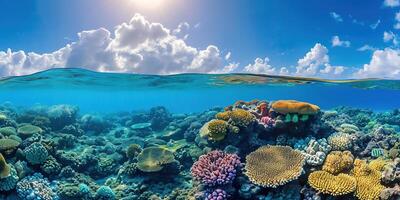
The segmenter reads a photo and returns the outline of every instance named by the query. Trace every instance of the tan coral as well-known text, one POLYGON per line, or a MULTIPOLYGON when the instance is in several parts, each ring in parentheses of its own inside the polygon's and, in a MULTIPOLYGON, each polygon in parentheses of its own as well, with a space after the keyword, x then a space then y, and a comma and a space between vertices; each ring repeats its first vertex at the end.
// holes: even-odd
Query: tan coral
POLYGON ((11 169, 9 165, 7 164, 5 159, 1 153, 0 154, 0 179, 7 177, 10 175, 10 171, 11 169))
POLYGON ((327 194, 334 196, 338 196, 348 194, 354 192, 356 189, 356 182, 355 178, 347 174, 339 173, 341 174, 335 175, 331 174, 325 171, 317 171, 313 172, 309 175, 308 180, 309 185, 318 191, 327 194))
POLYGON ((338 150, 342 151, 345 150, 349 150, 352 146, 352 139, 351 135, 346 133, 339 132, 333 134, 328 137, 328 142, 329 144, 332 148, 332 150, 338 150))
POLYGON ((320 108, 316 105, 305 102, 303 102, 292 100, 281 100, 274 102, 272 105, 272 109, 276 112, 283 114, 288 114, 293 113, 305 115, 312 115, 317 114, 320 110, 320 108))
POLYGON ((255 116, 248 111, 241 109, 237 109, 232 111, 231 110, 230 117, 230 121, 234 126, 245 127, 249 126, 255 119, 255 116))
POLYGON ((200 135, 201 137, 205 137, 212 141, 220 141, 224 139, 227 133, 229 128, 229 124, 226 121, 222 120, 212 120, 203 125, 203 126, 200 130, 200 135))
POLYGON ((336 174, 350 170, 353 164, 354 157, 351 153, 350 151, 342 151, 344 152, 338 151, 333 151, 328 154, 328 155, 325 160, 324 164, 322 168, 323 170, 332 174, 336 174))
POLYGON ((173 153, 169 151, 166 149, 158 147, 148 147, 144 149, 143 150, 137 157, 138 163, 137 161, 137 166, 141 171, 148 172, 155 172, 159 171, 163 169, 164 165, 171 163, 175 161, 173 153))
POLYGON ((0 153, 5 153, 3 154, 8 155, 15 151, 16 149, 20 144, 21 143, 17 141, 12 139, 0 139, 0 153))
POLYGON ((266 187, 276 187, 287 183, 298 178, 301 174, 303 169, 304 161, 304 157, 299 151, 295 150, 290 147, 286 146, 263 146, 246 156, 245 173, 254 184, 260 185, 266 187))

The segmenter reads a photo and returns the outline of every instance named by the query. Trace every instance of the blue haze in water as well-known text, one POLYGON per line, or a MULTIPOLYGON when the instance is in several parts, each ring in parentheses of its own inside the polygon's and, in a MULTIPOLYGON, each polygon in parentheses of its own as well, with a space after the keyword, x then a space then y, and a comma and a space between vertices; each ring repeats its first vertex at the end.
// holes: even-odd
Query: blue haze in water
POLYGON ((318 105, 323 109, 328 109, 339 106, 349 106, 359 108, 366 108, 378 111, 385 111, 400 107, 400 81, 392 80, 361 80, 337 82, 309 79, 305 79, 238 74, 223 75, 201 74, 187 74, 164 76, 100 73, 78 69, 56 69, 38 73, 28 76, 7 78, 0 81, 0 98, 2 102, 8 101, 18 106, 31 106, 37 104, 49 105, 58 104, 70 104, 79 106, 81 112, 109 112, 133 110, 146 110, 152 107, 160 105, 164 106, 172 112, 177 113, 200 112, 213 107, 229 105, 238 100, 266 99, 267 100, 292 99, 311 102, 318 105))

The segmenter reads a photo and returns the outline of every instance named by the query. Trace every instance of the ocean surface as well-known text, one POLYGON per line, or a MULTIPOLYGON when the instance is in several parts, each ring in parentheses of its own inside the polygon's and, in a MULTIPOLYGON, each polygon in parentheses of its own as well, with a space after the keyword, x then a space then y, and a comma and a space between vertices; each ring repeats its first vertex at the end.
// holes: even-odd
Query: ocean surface
POLYGON ((377 111, 384 111, 400 107, 400 80, 380 80, 376 79, 354 80, 339 80, 341 81, 259 75, 243 74, 228 74, 224 75, 202 74, 184 74, 164 76, 108 73, 101 73, 74 68, 70 69, 54 69, 26 76, 5 78, 0 81, 0 102, 10 102, 17 106, 31 106, 37 104, 47 105, 62 104, 78 105, 82 112, 114 112, 132 110, 146 110, 155 106, 164 106, 174 113, 182 113, 199 112, 214 107, 227 105, 238 100, 266 99, 270 100, 293 99, 315 103, 323 109, 328 109, 340 106, 347 106, 370 109, 377 111))

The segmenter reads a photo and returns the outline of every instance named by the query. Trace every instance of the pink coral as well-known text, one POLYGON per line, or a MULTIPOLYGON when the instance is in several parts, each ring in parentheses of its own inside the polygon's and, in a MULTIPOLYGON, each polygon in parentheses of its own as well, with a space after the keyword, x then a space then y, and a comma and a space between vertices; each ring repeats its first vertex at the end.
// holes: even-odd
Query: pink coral
POLYGON ((275 123, 275 120, 268 116, 266 116, 262 117, 259 121, 259 123, 263 125, 263 126, 267 128, 268 127, 273 127, 275 123))
POLYGON ((199 160, 194 163, 191 169, 191 173, 195 180, 197 180, 201 182, 207 186, 224 185, 232 182, 236 176, 237 169, 242 165, 240 161, 240 157, 235 154, 229 154, 219 150, 215 150, 208 153, 208 154, 200 156, 199 160))

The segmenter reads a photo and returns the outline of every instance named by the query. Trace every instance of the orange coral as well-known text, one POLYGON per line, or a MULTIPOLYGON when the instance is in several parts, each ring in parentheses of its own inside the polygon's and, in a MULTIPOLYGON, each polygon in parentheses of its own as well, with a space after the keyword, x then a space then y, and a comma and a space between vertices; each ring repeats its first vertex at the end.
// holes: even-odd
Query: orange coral
POLYGON ((281 100, 274 102, 272 105, 272 109, 276 112, 283 114, 288 114, 293 113, 307 115, 312 115, 318 113, 320 109, 317 105, 312 104, 305 102, 301 102, 293 100, 281 100))

